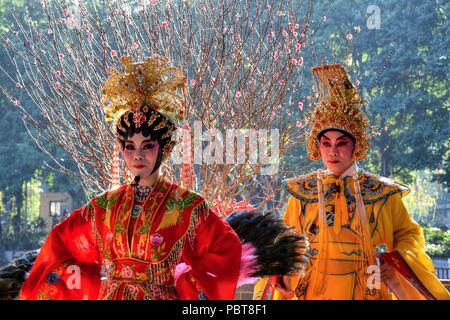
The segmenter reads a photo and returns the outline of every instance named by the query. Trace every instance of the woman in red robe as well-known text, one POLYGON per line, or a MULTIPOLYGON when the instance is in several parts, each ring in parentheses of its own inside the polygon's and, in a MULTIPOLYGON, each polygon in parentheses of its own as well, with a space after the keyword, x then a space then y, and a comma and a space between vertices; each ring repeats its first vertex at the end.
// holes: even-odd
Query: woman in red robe
POLYGON ((126 166, 135 178, 133 183, 123 185, 95 197, 54 228, 43 245, 32 269, 20 292, 20 299, 233 299, 239 276, 242 246, 239 238, 230 226, 216 215, 201 196, 166 179, 159 170, 161 164, 169 155, 175 143, 171 141, 172 133, 176 128, 173 118, 182 118, 183 100, 175 90, 184 86, 184 78, 175 76, 167 78, 168 73, 177 70, 170 67, 166 59, 156 56, 147 59, 142 63, 133 63, 129 57, 123 57, 121 61, 126 69, 123 73, 113 70, 104 88, 104 96, 102 103, 106 110, 107 118, 115 122, 116 134, 126 166))

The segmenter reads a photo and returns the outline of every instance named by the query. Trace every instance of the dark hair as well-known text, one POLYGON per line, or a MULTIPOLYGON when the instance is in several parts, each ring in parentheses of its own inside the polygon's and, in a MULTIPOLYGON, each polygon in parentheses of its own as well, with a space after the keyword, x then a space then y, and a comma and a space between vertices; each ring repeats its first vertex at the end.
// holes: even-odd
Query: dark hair
POLYGON ((123 148, 124 148, 126 141, 135 134, 141 133, 145 137, 149 137, 153 140, 158 141, 162 148, 169 142, 171 141, 172 133, 176 128, 174 122, 168 117, 155 109, 143 106, 138 113, 142 115, 137 115, 131 111, 126 113, 121 117, 119 122, 116 126, 116 130, 117 136, 123 148), (136 125, 135 117, 140 117, 144 116, 142 123, 138 126, 136 125))
POLYGON ((317 141, 320 141, 320 138, 326 133, 330 131, 336 131, 341 133, 345 136, 349 138, 353 141, 354 145, 356 143, 356 139, 349 133, 345 131, 340 129, 339 129, 332 128, 328 129, 321 131, 318 135, 317 141))

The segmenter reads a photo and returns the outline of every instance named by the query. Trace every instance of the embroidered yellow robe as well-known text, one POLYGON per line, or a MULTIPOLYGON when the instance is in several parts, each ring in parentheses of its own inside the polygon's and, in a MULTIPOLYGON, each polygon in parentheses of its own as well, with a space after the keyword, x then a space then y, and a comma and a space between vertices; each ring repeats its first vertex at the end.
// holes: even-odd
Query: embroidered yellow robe
MULTIPOLYGON (((383 281, 375 290, 361 281, 363 272, 370 273, 366 258, 360 250, 360 238, 355 229, 355 198, 353 178, 349 176, 339 179, 331 174, 324 176, 324 198, 327 221, 327 230, 319 230, 318 215, 317 172, 286 180, 286 190, 290 193, 284 220, 298 232, 307 234, 311 243, 310 254, 311 259, 304 277, 295 276, 289 278, 289 287, 295 289, 295 299, 389 299, 394 298, 383 281), (328 253, 325 272, 324 266, 316 266, 321 248, 318 238, 319 232, 327 232, 328 242, 326 246, 328 253), (317 290, 323 285, 324 290, 317 290)), ((409 215, 401 198, 410 192, 407 186, 360 170, 358 177, 370 231, 371 240, 374 250, 378 245, 385 244, 389 251, 397 250, 417 277, 436 299, 450 299, 449 293, 435 276, 433 264, 424 249, 424 238, 422 229, 409 215)), ((410 299, 424 299, 422 295, 405 280, 401 278, 401 286, 410 299)), ((268 278, 262 278, 256 285, 254 291, 254 299, 262 299, 263 293, 267 291, 268 278)), ((273 299, 286 299, 282 292, 274 289, 273 299)))

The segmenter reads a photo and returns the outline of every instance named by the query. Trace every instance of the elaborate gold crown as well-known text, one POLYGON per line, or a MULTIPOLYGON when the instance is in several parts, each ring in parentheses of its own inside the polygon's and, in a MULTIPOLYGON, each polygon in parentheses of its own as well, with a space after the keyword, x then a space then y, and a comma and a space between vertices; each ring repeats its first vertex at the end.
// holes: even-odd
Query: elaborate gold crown
POLYGON ((307 118, 307 122, 311 125, 307 141, 308 157, 312 160, 318 160, 321 158, 319 150, 318 136, 322 131, 330 129, 337 129, 342 130, 352 135, 355 139, 355 148, 352 156, 353 160, 364 160, 369 146, 369 140, 372 135, 369 120, 361 110, 361 106, 365 103, 360 94, 349 80, 345 69, 340 64, 315 67, 312 70, 319 96, 318 103, 307 118))
POLYGON ((133 63, 131 56, 124 56, 119 59, 125 70, 121 72, 115 69, 108 70, 110 75, 107 80, 103 88, 103 96, 101 101, 102 107, 106 112, 106 120, 117 122, 124 113, 129 112, 138 113, 140 109, 144 105, 157 110, 168 116, 179 120, 184 118, 185 98, 176 91, 180 88, 186 88, 186 81, 185 77, 181 76, 181 71, 177 68, 170 65, 167 58, 155 55, 148 58, 143 62, 133 63))

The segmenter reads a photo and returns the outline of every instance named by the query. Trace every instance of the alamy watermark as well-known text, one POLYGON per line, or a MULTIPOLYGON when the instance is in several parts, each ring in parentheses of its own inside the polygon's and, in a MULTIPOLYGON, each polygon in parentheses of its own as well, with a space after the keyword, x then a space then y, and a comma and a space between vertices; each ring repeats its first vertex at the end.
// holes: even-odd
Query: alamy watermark
POLYGON ((381 10, 379 6, 375 5, 369 5, 367 8, 367 13, 370 14, 366 22, 367 27, 369 30, 378 29, 376 30, 381 29, 381 10))
POLYGON ((174 164, 179 164, 186 163, 187 160, 181 156, 183 148, 183 146, 190 145, 192 149, 192 158, 189 164, 253 164, 251 165, 261 164, 260 174, 265 175, 274 175, 278 173, 279 167, 279 143, 280 135, 278 129, 224 129, 223 131, 216 128, 204 129, 201 121, 195 121, 191 132, 179 127, 173 136, 173 139, 184 142, 178 144, 172 154, 172 160, 174 164))

